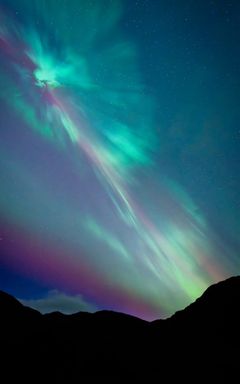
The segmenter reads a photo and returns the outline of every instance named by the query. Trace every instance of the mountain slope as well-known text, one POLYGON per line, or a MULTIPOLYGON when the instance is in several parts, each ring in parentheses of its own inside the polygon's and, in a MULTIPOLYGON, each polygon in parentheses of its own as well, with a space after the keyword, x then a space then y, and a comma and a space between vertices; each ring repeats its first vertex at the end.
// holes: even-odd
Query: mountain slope
POLYGON ((36 311, 25 307, 10 295, 0 291, 0 325, 1 365, 7 372, 10 381, 12 373, 17 369, 19 377, 31 377, 33 382, 36 376, 44 381, 47 377, 57 381, 75 382, 79 379, 93 376, 111 378, 124 380, 128 377, 139 378, 159 378, 168 376, 168 380, 172 379, 176 374, 187 382, 190 370, 198 371, 198 377, 207 375, 216 378, 226 378, 226 382, 230 382, 231 375, 237 374, 240 339, 239 335, 240 315, 240 277, 236 276, 209 287, 200 298, 183 310, 178 312, 170 318, 165 320, 158 320, 151 323, 124 314, 107 311, 101 311, 94 314, 82 313, 71 315, 64 315, 57 312, 46 315, 42 315, 36 311))

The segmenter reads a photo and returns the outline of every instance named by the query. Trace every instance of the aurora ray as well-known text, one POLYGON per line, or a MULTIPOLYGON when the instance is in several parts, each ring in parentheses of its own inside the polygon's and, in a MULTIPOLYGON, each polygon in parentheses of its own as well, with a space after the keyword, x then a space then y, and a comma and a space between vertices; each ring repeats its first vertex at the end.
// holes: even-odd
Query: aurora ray
POLYGON ((123 8, 120 2, 104 1, 111 18, 106 24, 99 23, 99 18, 106 20, 102 12, 103 4, 95 0, 90 10, 87 1, 77 2, 70 9, 64 1, 59 9, 56 1, 9 2, 1 11, 0 47, 1 53, 1 81, 3 85, 0 96, 6 106, 20 122, 19 127, 13 125, 9 115, 8 122, 16 136, 26 138, 20 142, 17 152, 8 133, 4 132, 2 144, 2 163, 5 169, 1 176, 4 181, 0 202, 3 224, 15 233, 20 251, 17 257, 8 242, 3 263, 19 266, 22 262, 27 265, 22 273, 35 274, 37 279, 56 282, 54 289, 66 289, 82 295, 99 307, 113 308, 147 318, 170 314, 174 310, 192 301, 212 282, 223 279, 228 272, 218 260, 219 243, 211 241, 211 228, 193 200, 181 186, 162 172, 157 172, 156 155, 159 145, 154 127, 154 99, 144 94, 144 86, 138 66, 137 47, 118 30, 123 8), (15 192, 8 201, 7 196, 12 187, 12 180, 6 174, 6 170, 15 177, 15 192), (50 165, 43 159, 44 153, 52 154, 58 160, 50 165), (63 167, 65 177, 69 172, 72 178, 69 186, 65 184, 61 171, 63 167), (27 233, 34 243, 32 255, 27 248, 27 233), (25 16, 18 19, 15 11, 19 6, 25 16), (35 155, 31 149, 31 143, 42 149, 35 155), (25 150, 29 152, 28 160, 20 157, 25 150), (79 24, 80 18, 85 28, 84 35, 79 24), (47 257, 46 268, 41 257, 47 257), (45 250, 41 256, 41 241, 45 250), (147 189, 138 191, 145 184, 147 189), (4 152, 4 144, 10 149, 4 152), (63 192, 63 196, 57 189, 57 185, 63 192), (71 18, 72 29, 68 27, 71 18), (62 247, 58 246, 59 236, 62 247), (177 303, 173 300, 177 293, 177 303), (37 168, 40 175, 34 174, 37 168), (47 5, 49 12, 44 12, 47 5))

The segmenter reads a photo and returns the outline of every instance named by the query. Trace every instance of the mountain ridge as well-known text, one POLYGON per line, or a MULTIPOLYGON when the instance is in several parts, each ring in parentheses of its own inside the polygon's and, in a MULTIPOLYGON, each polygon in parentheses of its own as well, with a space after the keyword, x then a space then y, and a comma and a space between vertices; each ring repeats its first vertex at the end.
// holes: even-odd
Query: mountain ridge
POLYGON ((23 305, 10 295, 0 290, 0 343, 3 354, 0 361, 10 376, 12 367, 23 373, 25 379, 29 376, 33 381, 37 371, 42 381, 46 377, 51 377, 57 382, 64 378, 65 382, 76 382, 77 377, 96 377, 122 379, 129 377, 134 377, 139 379, 143 377, 158 377, 161 371, 162 376, 172 376, 178 371, 180 377, 186 381, 189 373, 186 364, 186 360, 190 367, 198 371, 198 376, 211 375, 230 382, 231 375, 237 374, 240 339, 238 330, 240 322, 240 276, 235 276, 210 286, 196 301, 167 319, 161 319, 150 322, 122 313, 103 310, 95 313, 79 312, 68 316, 58 312, 42 315, 37 311, 23 305), (39 362, 41 362, 41 368, 39 373, 39 362))

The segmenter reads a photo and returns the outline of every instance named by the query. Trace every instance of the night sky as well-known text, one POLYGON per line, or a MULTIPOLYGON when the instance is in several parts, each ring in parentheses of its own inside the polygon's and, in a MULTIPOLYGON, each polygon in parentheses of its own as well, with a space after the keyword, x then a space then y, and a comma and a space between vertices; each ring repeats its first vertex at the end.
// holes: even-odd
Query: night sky
POLYGON ((210 285, 240 272, 239 237, 240 224, 239 181, 239 137, 240 1, 150 0, 75 0, 0 0, 0 265, 0 288, 43 312, 58 310, 67 313, 108 309, 124 312, 149 320, 168 316, 192 302, 210 285))

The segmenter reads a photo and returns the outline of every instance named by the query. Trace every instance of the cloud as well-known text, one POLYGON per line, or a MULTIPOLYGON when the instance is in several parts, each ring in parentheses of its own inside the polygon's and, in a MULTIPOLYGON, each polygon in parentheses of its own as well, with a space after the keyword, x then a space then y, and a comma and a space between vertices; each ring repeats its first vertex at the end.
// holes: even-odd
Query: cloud
POLYGON ((57 290, 52 290, 48 292, 47 296, 39 299, 18 299, 23 305, 31 307, 35 309, 44 314, 52 312, 57 311, 61 312, 65 314, 71 314, 82 311, 91 312, 95 312, 98 308, 94 305, 88 302, 80 295, 73 295, 75 296, 68 295, 57 290))

